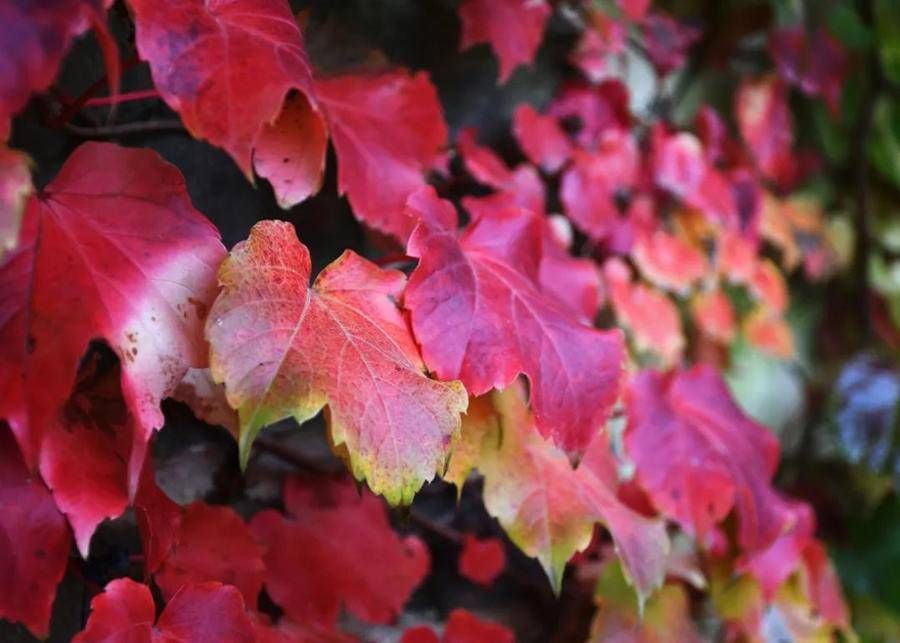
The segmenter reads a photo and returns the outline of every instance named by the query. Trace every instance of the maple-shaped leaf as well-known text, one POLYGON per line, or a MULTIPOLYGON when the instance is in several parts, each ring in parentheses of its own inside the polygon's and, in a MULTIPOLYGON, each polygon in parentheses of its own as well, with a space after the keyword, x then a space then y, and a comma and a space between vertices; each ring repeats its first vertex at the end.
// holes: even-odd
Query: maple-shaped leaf
POLYGON ((632 281, 631 269, 622 261, 615 257, 608 260, 603 266, 603 273, 610 303, 620 324, 630 331, 631 336, 638 349, 655 353, 665 366, 677 363, 684 349, 685 342, 678 310, 672 300, 659 291, 643 283, 632 281))
POLYGON ((590 544, 595 524, 600 521, 608 528, 641 597, 648 596, 662 581, 668 549, 668 540, 662 522, 642 516, 621 502, 616 495, 617 477, 615 465, 605 437, 597 432, 578 468, 573 469, 563 452, 541 437, 535 426, 535 419, 526 407, 521 387, 515 385, 492 395, 497 417, 495 428, 486 432, 464 430, 461 441, 476 441, 480 456, 475 466, 484 477, 484 501, 488 512, 498 520, 514 544, 541 563, 555 591, 559 591, 566 562, 577 552, 583 550, 590 544))
POLYGON ((33 190, 28 164, 28 159, 25 154, 9 149, 6 145, 0 144, 0 260, 5 253, 16 245, 21 218, 27 199, 33 190))
POLYGON ((791 84, 798 87, 808 96, 822 96, 833 114, 839 111, 841 92, 848 67, 847 54, 841 45, 823 26, 809 34, 802 26, 794 26, 773 30, 769 35, 769 49, 776 64, 780 75, 791 84))
POLYGON ((215 641, 219 643, 254 643, 256 638, 252 622, 247 614, 240 594, 234 587, 217 583, 195 583, 184 586, 168 603, 154 624, 156 609, 150 588, 126 577, 109 582, 103 592, 91 600, 91 612, 84 630, 75 636, 72 643, 171 643, 183 641, 215 641))
POLYGON ((286 0, 244 0, 210 3, 199 0, 128 0, 134 15, 138 53, 149 62, 155 85, 166 103, 177 112, 192 135, 225 149, 248 178, 255 163, 259 174, 271 180, 281 205, 292 205, 319 189, 325 154, 325 125, 315 100, 311 70, 300 31, 286 0), (285 98, 294 90, 295 98, 287 103, 285 98))
POLYGON ((129 490, 135 490, 150 433, 164 422, 159 402, 172 392, 190 366, 204 366, 207 359, 201 321, 215 293, 215 270, 225 252, 214 226, 192 207, 181 173, 151 150, 123 148, 112 144, 86 143, 75 150, 57 176, 39 195, 32 196, 27 206, 19 246, 0 267, 0 413, 10 423, 29 465, 35 464, 48 427, 56 420, 75 383, 78 365, 90 341, 103 338, 118 356, 122 366, 122 392, 136 427, 129 457, 129 490))
POLYGON ((463 0, 458 9, 462 27, 460 49, 464 50, 479 43, 489 43, 499 60, 499 80, 501 84, 506 82, 517 66, 524 64, 530 64, 533 60, 543 37, 545 24, 552 11, 546 0, 463 0))
POLYGON ((614 233, 619 217, 619 211, 616 201, 617 194, 634 186, 638 178, 640 157, 634 138, 630 133, 612 129, 601 135, 596 152, 574 151, 571 165, 563 176, 560 188, 560 196, 566 213, 577 226, 594 239, 603 239, 614 233))
POLYGON ((225 506, 214 506, 198 501, 184 508, 174 546, 155 575, 155 579, 165 599, 169 599, 185 585, 193 582, 216 581, 235 586, 242 594, 245 602, 250 608, 255 608, 265 573, 261 549, 256 543, 248 527, 234 510, 225 506))
POLYGON ((706 275, 709 269, 706 258, 701 250, 680 236, 659 229, 651 233, 638 234, 632 252, 632 257, 645 279, 658 286, 683 295, 698 281, 706 275))
POLYGON ((514 634, 511 630, 497 623, 481 619, 470 611, 463 609, 454 609, 450 614, 446 623, 442 636, 438 636, 429 626, 419 626, 407 629, 401 638, 399 643, 487 643, 514 643, 515 639, 514 634))
POLYGON ((24 107, 33 92, 42 90, 49 86, 56 76, 59 65, 73 38, 84 32, 93 23, 99 26, 105 18, 106 7, 113 3, 108 0, 47 0, 49 1, 20 3, 8 2, 0 3, 0 59, 3 63, 3 71, 0 75, 0 141, 5 141, 9 135, 10 118, 24 107))
POLYGON ((11 432, 0 425, 0 541, 2 545, 0 556, 0 618, 22 623, 35 637, 44 638, 48 635, 50 617, 57 585, 63 578, 71 546, 71 537, 64 517, 57 509, 49 492, 40 480, 30 474, 23 461, 11 432))
POLYGON ((458 563, 459 571, 462 576, 478 584, 489 586, 502 572, 506 564, 505 553, 502 541, 497 538, 490 538, 480 539, 471 534, 466 534, 463 541, 463 546, 458 563))
POLYGON ((408 254, 419 259, 404 295, 404 306, 410 311, 413 330, 427 365, 443 379, 460 379, 473 396, 506 386, 523 372, 531 382, 531 402, 540 430, 571 454, 581 453, 606 418, 618 394, 623 354, 623 340, 619 331, 602 331, 583 324, 557 299, 542 292, 537 284, 543 240, 542 218, 520 208, 506 208, 474 219, 463 233, 424 221, 415 230, 406 249, 408 254))
POLYGON ((371 623, 388 623, 399 614, 413 590, 427 576, 430 557, 424 543, 414 536, 402 538, 391 529, 383 501, 370 493, 359 493, 353 483, 329 480, 307 481, 290 477, 285 484, 285 515, 273 510, 267 510, 255 515, 249 527, 259 543, 265 548, 266 591, 291 619, 304 623, 317 623, 327 627, 334 625, 342 606, 357 617, 371 623))
POLYGON ((772 434, 744 414, 733 400, 724 381, 714 368, 703 364, 687 370, 665 374, 649 371, 639 372, 630 384, 626 397, 628 424, 625 435, 626 452, 636 465, 636 479, 659 510, 701 541, 735 508, 738 519, 738 543, 746 550, 756 550, 768 546, 791 526, 794 516, 790 506, 773 488, 771 482, 779 457, 778 441, 772 434))
POLYGON ((789 106, 787 100, 787 86, 778 78, 772 75, 753 80, 745 80, 738 89, 735 100, 735 116, 741 136, 752 154, 758 168, 765 177, 780 183, 788 183, 795 177, 797 164, 793 148, 793 128, 789 106))
POLYGON ((409 195, 425 184, 424 175, 434 166, 447 142, 447 130, 436 90, 425 72, 410 73, 399 69, 376 74, 343 75, 316 79, 316 90, 327 119, 338 162, 338 190, 346 194, 355 215, 365 223, 404 242, 416 223, 406 219, 402 209, 409 195))
POLYGON ((286 417, 293 417, 301 424, 318 413, 327 403, 332 444, 347 446, 352 473, 393 504, 410 502, 416 491, 442 467, 468 399, 460 382, 440 382, 428 378, 405 319, 396 305, 406 281, 401 272, 384 270, 349 251, 323 270, 310 288, 311 257, 289 223, 266 221, 256 224, 247 240, 236 245, 218 272, 222 290, 211 311, 206 330, 211 346, 211 369, 216 380, 225 383, 228 401, 239 412, 241 459, 246 464, 252 442, 263 427, 286 417))
POLYGON ((522 149, 531 162, 539 166, 547 172, 553 173, 559 170, 567 161, 571 152, 571 145, 565 133, 554 117, 540 114, 531 105, 523 104, 517 107, 513 115, 513 133, 522 149))

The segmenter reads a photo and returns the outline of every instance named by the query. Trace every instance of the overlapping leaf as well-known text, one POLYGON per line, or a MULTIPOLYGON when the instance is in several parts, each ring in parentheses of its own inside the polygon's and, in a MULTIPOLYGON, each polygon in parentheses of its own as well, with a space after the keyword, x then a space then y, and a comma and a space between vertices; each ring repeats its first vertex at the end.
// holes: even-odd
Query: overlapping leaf
POLYGON ((302 623, 317 623, 327 627, 334 625, 342 606, 359 618, 374 623, 385 623, 397 616, 413 590, 429 572, 429 555, 424 543, 414 536, 402 538, 391 529, 383 501, 368 493, 360 495, 351 483, 324 480, 316 483, 293 478, 285 483, 285 516, 273 510, 262 511, 253 518, 250 529, 265 549, 266 591, 290 618, 302 623))
POLYGON ((212 308, 207 325, 213 376, 225 384, 229 403, 240 412, 242 460, 246 462, 254 438, 263 427, 287 416, 304 423, 328 404, 331 439, 336 446, 345 445, 353 474, 393 503, 408 502, 424 481, 431 479, 444 462, 468 399, 460 382, 440 382, 427 378, 417 347, 396 304, 406 281, 401 273, 381 269, 349 251, 321 272, 310 289, 310 255, 289 224, 267 221, 255 225, 248 240, 238 244, 222 266, 219 276, 223 289, 212 308))
POLYGON ((743 414, 732 399, 723 380, 711 366, 699 365, 687 370, 664 375, 651 371, 640 372, 631 383, 626 398, 629 418, 625 436, 626 450, 637 466, 637 480, 660 511, 702 542, 709 532, 735 508, 738 519, 738 543, 746 550, 764 549, 791 527, 796 518, 790 506, 772 486, 771 480, 778 462, 779 446, 774 436, 743 414))
POLYGON ((542 248, 542 218, 514 207, 477 217, 463 233, 424 220, 413 233, 406 251, 420 260, 405 293, 404 304, 411 314, 412 325, 427 365, 445 380, 459 378, 473 396, 506 386, 523 372, 531 382, 531 402, 539 429, 572 455, 582 453, 617 398, 624 346, 619 331, 601 331, 584 325, 554 298, 542 293, 537 284, 542 248))
POLYGON ((73 387, 80 360, 91 340, 103 338, 114 351, 122 363, 122 393, 136 426, 129 456, 129 490, 135 490, 151 430, 163 424, 159 402, 172 392, 190 366, 204 366, 207 359, 201 321, 214 294, 216 268, 224 252, 216 229, 191 205, 181 173, 150 150, 125 149, 111 144, 86 143, 75 151, 54 181, 39 195, 28 202, 19 246, 0 267, 0 415, 10 423, 29 465, 35 464, 49 427, 56 421, 73 387))

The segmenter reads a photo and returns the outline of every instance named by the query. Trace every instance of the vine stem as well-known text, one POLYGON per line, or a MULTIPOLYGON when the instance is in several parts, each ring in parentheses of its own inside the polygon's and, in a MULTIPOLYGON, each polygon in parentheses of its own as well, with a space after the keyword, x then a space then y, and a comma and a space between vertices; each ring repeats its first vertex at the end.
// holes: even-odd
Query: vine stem
POLYGON ((166 130, 181 131, 184 127, 180 120, 174 119, 152 120, 109 125, 87 126, 80 126, 69 123, 64 124, 64 128, 75 135, 87 138, 108 138, 132 134, 166 130))
POLYGON ((94 107, 112 105, 116 105, 129 102, 152 99, 160 99, 160 93, 154 88, 141 90, 114 95, 88 98, 83 104, 84 107, 94 107))

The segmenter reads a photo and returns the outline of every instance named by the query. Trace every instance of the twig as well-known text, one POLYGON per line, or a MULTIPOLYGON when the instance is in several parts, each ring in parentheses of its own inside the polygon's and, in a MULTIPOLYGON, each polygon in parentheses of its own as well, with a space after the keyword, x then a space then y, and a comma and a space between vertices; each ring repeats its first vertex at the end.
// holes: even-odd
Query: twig
POLYGON ((174 119, 152 120, 110 125, 88 126, 78 126, 68 122, 64 126, 66 130, 78 136, 86 138, 109 138, 140 133, 160 131, 182 131, 184 127, 180 120, 174 119))
POLYGON ((417 511, 411 507, 408 513, 409 519, 423 529, 430 531, 455 544, 462 545, 463 539, 463 535, 458 531, 447 525, 440 523, 417 511))

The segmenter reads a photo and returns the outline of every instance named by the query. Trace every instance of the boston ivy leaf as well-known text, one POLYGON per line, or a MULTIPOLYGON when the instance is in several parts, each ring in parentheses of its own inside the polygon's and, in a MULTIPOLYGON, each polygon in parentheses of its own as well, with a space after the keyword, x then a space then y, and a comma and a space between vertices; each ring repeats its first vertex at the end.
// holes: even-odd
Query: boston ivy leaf
POLYGON ((177 540, 180 530, 180 523, 183 515, 182 508, 169 498, 156 483, 152 457, 146 457, 141 475, 139 485, 132 504, 143 547, 145 572, 148 576, 156 571, 168 555, 177 540))
POLYGON ((776 437, 744 415, 732 399, 722 378, 711 366, 699 365, 690 369, 665 375, 651 371, 641 371, 632 381, 627 392, 628 424, 625 435, 626 450, 636 465, 636 479, 659 510, 701 541, 735 507, 738 518, 738 543, 746 550, 757 550, 768 546, 791 526, 796 518, 791 506, 775 491, 770 482, 778 462, 779 449, 776 437))
POLYGON ((49 492, 44 485, 27 470, 11 432, 4 427, 0 427, 0 538, 3 550, 0 572, 0 618, 22 623, 31 633, 40 638, 46 638, 57 584, 61 581, 65 571, 71 546, 71 538, 64 518, 57 509, 49 492))
POLYGON ((160 643, 207 640, 225 643, 254 643, 256 639, 253 625, 245 610, 241 595, 234 587, 217 583, 197 583, 186 585, 170 600, 154 625, 155 607, 150 588, 127 578, 112 580, 103 591, 91 601, 91 614, 83 631, 74 638, 73 643, 108 643, 126 641, 137 643, 160 643))
POLYGON ((459 15, 462 25, 460 49, 464 50, 479 43, 489 43, 500 60, 499 83, 505 83, 518 65, 532 63, 543 36, 544 28, 552 9, 545 0, 463 0, 459 7, 459 15))
POLYGON ((716 289, 698 293, 691 301, 691 310, 694 321, 702 332, 711 339, 724 344, 728 344, 733 340, 736 329, 736 321, 734 308, 728 296, 721 289, 716 289))
POLYGON ((450 614, 441 637, 434 633, 432 629, 426 626, 419 626, 406 630, 399 643, 480 643, 488 641, 492 643, 514 643, 515 638, 513 632, 502 625, 481 619, 474 614, 464 609, 454 609, 450 614))
POLYGON ((494 430, 486 433, 464 430, 463 440, 477 440, 481 450, 476 467, 484 477, 484 500, 487 511, 498 520, 512 541, 527 554, 538 559, 548 576, 555 591, 559 591, 566 562, 578 551, 584 550, 591 541, 595 523, 601 522, 608 528, 640 595, 644 598, 662 583, 669 543, 662 522, 642 516, 623 504, 616 496, 617 479, 615 467, 605 436, 596 434, 578 469, 573 469, 563 453, 541 437, 535 427, 534 418, 526 407, 520 386, 513 386, 502 392, 494 392, 494 400, 498 421, 494 430))
POLYGON ((191 205, 181 173, 152 151, 122 148, 111 144, 85 143, 72 154, 54 181, 28 202, 19 246, 0 267, 0 414, 10 423, 29 465, 35 464, 48 427, 56 420, 74 385, 79 362, 90 341, 101 337, 109 344, 122 363, 122 392, 137 429, 129 457, 129 489, 135 490, 150 433, 164 422, 158 403, 172 392, 190 366, 204 366, 207 358, 201 322, 215 289, 215 269, 224 253, 217 230, 191 205))
POLYGON ((532 163, 551 173, 558 171, 566 162, 571 152, 571 145, 566 135, 554 117, 540 114, 530 105, 522 104, 516 108, 513 117, 513 132, 521 148, 532 163))
POLYGON ((703 278, 709 270, 705 255, 701 250, 683 238, 660 229, 654 231, 638 234, 632 251, 632 257, 645 279, 658 286, 680 294, 688 292, 693 284, 703 278))
POLYGON ((839 111, 841 92, 847 68, 847 56, 839 42, 830 35, 826 29, 820 27, 809 35, 801 25, 773 30, 769 37, 769 48, 781 76, 809 96, 823 96, 833 115, 839 111))
POLYGON ((792 147, 793 143, 793 126, 787 99, 787 88, 784 82, 774 76, 768 76, 753 80, 744 80, 735 97, 735 117, 742 137, 752 154, 758 168, 765 177, 783 184, 790 183, 795 177, 797 164, 792 147))
POLYGON ((463 541, 463 546, 458 563, 459 571, 462 576, 478 584, 489 586, 502 572, 506 564, 505 553, 502 541, 497 538, 490 538, 480 539, 472 534, 466 534, 463 541))
POLYGON ((443 379, 459 378, 473 396, 507 386, 520 373, 526 374, 531 384, 531 403, 540 430, 571 454, 580 454, 605 420, 617 396, 622 367, 623 341, 619 331, 601 331, 582 324, 557 299, 542 292, 537 284, 542 246, 542 218, 520 208, 505 208, 474 219, 460 236, 453 230, 423 221, 410 238, 407 253, 420 259, 406 290, 404 304, 411 312, 412 325, 427 365, 443 379))
POLYGON ((264 221, 253 227, 249 239, 235 246, 218 273, 223 288, 210 313, 206 331, 211 344, 211 369, 216 380, 225 383, 229 403, 239 411, 241 458, 246 464, 252 442, 263 427, 287 416, 304 423, 328 404, 331 438, 336 446, 346 445, 353 474, 394 504, 410 502, 415 492, 441 468, 468 401, 461 383, 429 380, 409 329, 396 304, 406 282, 401 272, 383 270, 349 251, 322 271, 310 289, 311 256, 288 223, 264 221))
POLYGON ((321 180, 325 150, 324 122, 315 102, 311 71, 298 25, 286 0, 243 0, 213 4, 198 0, 128 0, 135 17, 137 47, 142 58, 149 61, 155 84, 165 102, 181 116, 183 123, 194 136, 226 149, 247 177, 251 177, 255 149, 259 154, 257 171, 272 181, 281 205, 291 206, 317 190, 321 180), (284 102, 290 91, 297 92, 293 100, 284 102))
POLYGON ((338 190, 347 195, 355 215, 367 224, 404 242, 415 224, 403 215, 404 202, 412 192, 424 185, 424 176, 434 166, 447 142, 447 131, 437 93, 425 72, 410 74, 402 69, 377 74, 337 76, 317 79, 316 90, 326 115, 338 161, 338 190))
POLYGON ((642 23, 644 42, 648 57, 659 75, 664 76, 684 65, 689 48, 701 37, 701 32, 696 28, 680 23, 667 14, 658 11, 646 16, 642 23))
POLYGON ((256 543, 246 524, 234 510, 225 506, 214 506, 201 502, 196 502, 184 508, 176 538, 176 543, 156 574, 155 579, 165 599, 172 597, 186 584, 194 582, 217 581, 233 585, 240 591, 246 604, 255 609, 265 573, 261 549, 256 543))
POLYGON ((391 529, 383 501, 371 494, 358 492, 353 483, 322 480, 314 482, 291 477, 285 484, 285 516, 274 510, 266 510, 253 517, 250 527, 257 541, 265 547, 266 587, 268 593, 290 618, 303 623, 317 623, 327 627, 334 626, 342 605, 358 618, 374 623, 388 623, 399 614, 413 590, 428 573, 429 555, 424 543, 414 536, 402 538, 391 529))
POLYGON ((32 191, 32 187, 27 158, 24 154, 10 149, 4 145, 0 143, 0 260, 5 253, 16 245, 21 218, 27 199, 32 191))

